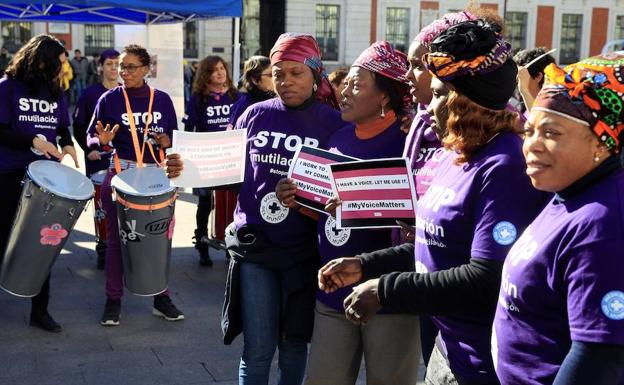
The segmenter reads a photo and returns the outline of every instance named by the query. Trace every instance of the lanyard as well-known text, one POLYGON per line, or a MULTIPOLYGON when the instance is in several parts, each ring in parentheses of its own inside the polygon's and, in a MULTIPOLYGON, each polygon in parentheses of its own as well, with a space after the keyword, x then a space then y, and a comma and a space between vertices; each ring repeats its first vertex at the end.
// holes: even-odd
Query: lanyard
MULTIPOLYGON (((149 87, 150 93, 147 115, 147 120, 143 132, 143 140, 142 147, 139 143, 136 125, 128 96, 126 91, 122 86, 122 92, 125 100, 125 104, 129 122, 131 135, 135 151, 137 163, 137 167, 144 167, 143 161, 146 143, 153 158, 157 165, 161 165, 155 155, 152 144, 148 139, 148 135, 149 127, 152 122, 152 109, 155 91, 153 87, 149 87)), ((115 152, 115 167, 119 173, 121 168, 119 160, 115 152)), ((159 156, 160 154, 161 162, 163 158, 163 152, 161 148, 159 156)))

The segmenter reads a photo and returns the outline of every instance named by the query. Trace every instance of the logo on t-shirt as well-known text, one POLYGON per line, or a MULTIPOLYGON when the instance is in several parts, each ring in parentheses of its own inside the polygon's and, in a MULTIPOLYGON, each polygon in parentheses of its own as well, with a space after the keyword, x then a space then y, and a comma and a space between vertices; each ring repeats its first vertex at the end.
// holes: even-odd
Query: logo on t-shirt
POLYGON ((614 320, 620 320, 624 319, 624 292, 616 290, 607 293, 603 298, 601 302, 601 307, 604 314, 607 318, 614 320))
POLYGON ((337 229, 336 221, 333 217, 329 216, 326 221, 324 230, 327 240, 334 246, 341 246, 347 243, 350 237, 351 231, 350 229, 337 229))
POLYGON ((262 217, 266 222, 274 224, 282 222, 288 215, 289 211, 289 208, 282 206, 276 196, 275 192, 271 192, 263 197, 261 201, 260 208, 260 213, 262 217))
POLYGON ((498 244, 506 246, 512 244, 516 239, 517 231, 515 227, 511 222, 503 221, 496 224, 493 229, 493 238, 498 244))

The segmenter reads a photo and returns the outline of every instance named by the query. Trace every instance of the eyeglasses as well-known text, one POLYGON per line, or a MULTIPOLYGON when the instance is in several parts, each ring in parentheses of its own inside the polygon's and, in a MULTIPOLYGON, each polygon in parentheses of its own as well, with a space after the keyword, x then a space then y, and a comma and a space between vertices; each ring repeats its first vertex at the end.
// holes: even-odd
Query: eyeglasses
POLYGON ((119 67, 119 71, 122 72, 122 71, 125 72, 131 73, 129 74, 135 73, 138 68, 144 67, 144 65, 127 65, 120 64, 119 67))

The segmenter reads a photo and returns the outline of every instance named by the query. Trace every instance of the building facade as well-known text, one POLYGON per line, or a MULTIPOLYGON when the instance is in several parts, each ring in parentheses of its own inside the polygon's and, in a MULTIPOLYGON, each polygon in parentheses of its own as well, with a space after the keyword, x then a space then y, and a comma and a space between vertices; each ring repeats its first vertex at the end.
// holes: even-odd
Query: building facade
MULTIPOLYGON (((241 55, 243 60, 255 54, 267 54, 278 35, 285 31, 303 32, 316 36, 322 49, 328 70, 349 65, 372 41, 387 40, 399 49, 406 50, 410 42, 421 28, 445 13, 463 9, 466 0, 319 0, 243 0, 244 13, 240 25, 241 55)), ((607 41, 624 38, 624 0, 488 0, 481 3, 505 15, 508 37, 515 49, 539 46, 558 49, 554 54, 560 63, 565 64, 599 52, 607 41)), ((51 33, 66 43, 68 50, 79 49, 89 56, 113 45, 115 29, 112 25, 12 22, 3 22, 1 24, 1 43, 13 53, 34 34, 51 33)), ((234 21, 230 17, 188 22, 184 28, 184 56, 190 60, 197 60, 209 55, 219 55, 231 63, 234 50, 234 21)))

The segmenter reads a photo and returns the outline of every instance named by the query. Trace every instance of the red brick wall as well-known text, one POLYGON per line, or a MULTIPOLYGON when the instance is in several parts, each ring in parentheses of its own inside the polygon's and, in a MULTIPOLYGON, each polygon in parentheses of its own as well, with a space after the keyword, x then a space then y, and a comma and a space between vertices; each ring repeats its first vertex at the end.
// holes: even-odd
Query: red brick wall
POLYGON ((554 13, 554 6, 538 6, 537 13, 536 33, 535 46, 538 47, 546 47, 546 49, 550 49, 552 46, 553 35, 554 13))
POLYGON ((371 19, 370 24, 371 26, 370 31, 370 35, 369 39, 371 44, 377 41, 377 0, 372 0, 371 3, 371 19))
POLYGON ((591 31, 590 38, 590 56, 596 55, 600 53, 602 48, 607 40, 607 33, 609 13, 609 8, 593 8, 592 13, 591 31))
POLYGON ((498 4, 496 3, 481 3, 481 7, 482 7, 486 9, 490 9, 498 13, 498 4))
POLYGON ((421 1, 420 6, 421 4, 421 9, 434 10, 438 10, 439 8, 439 2, 437 1, 421 1))

